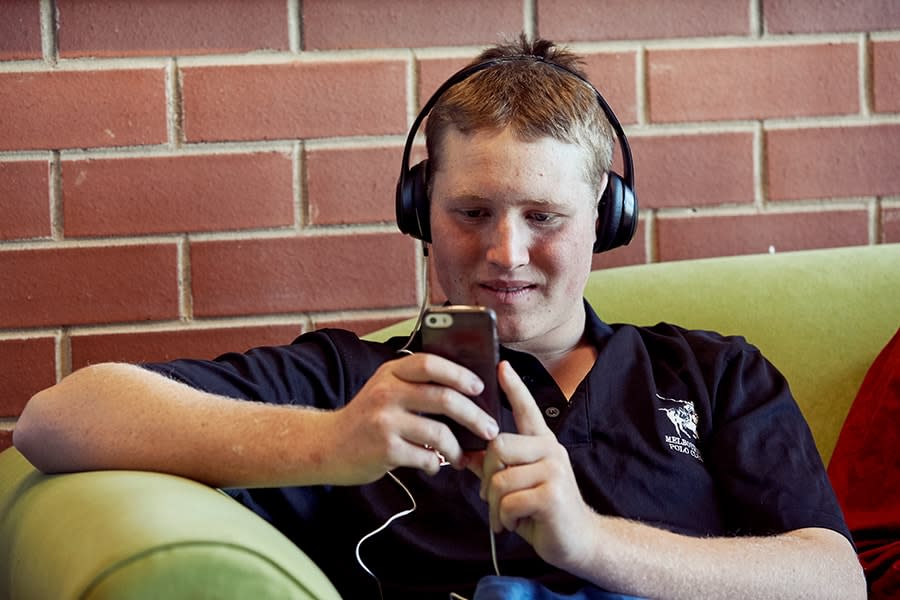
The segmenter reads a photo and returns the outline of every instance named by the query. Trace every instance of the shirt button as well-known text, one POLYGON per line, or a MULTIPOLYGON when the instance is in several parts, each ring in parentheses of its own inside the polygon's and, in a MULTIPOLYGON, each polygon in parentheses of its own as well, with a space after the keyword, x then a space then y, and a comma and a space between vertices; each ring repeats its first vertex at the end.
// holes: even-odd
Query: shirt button
POLYGON ((555 407, 549 407, 545 409, 545 415, 549 418, 556 418, 560 415, 560 411, 559 408, 555 407))

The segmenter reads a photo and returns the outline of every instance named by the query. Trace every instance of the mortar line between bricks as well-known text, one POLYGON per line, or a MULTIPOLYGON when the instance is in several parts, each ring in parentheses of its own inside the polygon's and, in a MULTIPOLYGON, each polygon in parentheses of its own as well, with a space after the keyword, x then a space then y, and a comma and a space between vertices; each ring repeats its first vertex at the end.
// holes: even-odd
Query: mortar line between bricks
POLYGON ((536 3, 536 0, 522 0, 523 4, 523 32, 532 40, 539 31, 539 27, 536 3))
MULTIPOLYGON (((381 223, 370 223, 347 225, 319 225, 305 227, 299 231, 293 227, 277 229, 265 229, 201 232, 187 232, 191 242, 272 240, 289 239, 308 239, 351 236, 389 234, 399 234, 393 221, 386 221, 381 223)), ((78 238, 65 238, 57 241, 48 239, 4 240, 0 247, 0 253, 27 250, 55 250, 139 246, 176 245, 186 232, 174 232, 165 234, 128 235, 78 238)))
MULTIPOLYGON (((377 61, 407 59, 411 50, 423 58, 444 58, 473 57, 483 49, 482 45, 460 47, 380 48, 304 51, 260 51, 244 54, 218 54, 179 56, 179 63, 183 68, 229 66, 260 66, 299 63, 311 64, 337 62, 377 61)), ((578 52, 603 52, 628 51, 643 46, 651 50, 675 49, 682 50, 696 50, 730 48, 828 45, 857 42, 859 34, 854 32, 846 33, 827 32, 819 34, 787 34, 765 35, 757 39, 746 35, 656 39, 621 40, 597 42, 570 42, 565 45, 578 52)), ((123 57, 98 57, 58 58, 53 65, 43 60, 0 61, 0 72, 59 71, 97 71, 151 68, 165 68, 170 56, 127 56, 123 57)), ((889 35, 875 37, 878 41, 895 39, 889 35)))
POLYGON ((38 327, 30 328, 12 328, 0 330, 0 341, 21 340, 29 340, 55 338, 59 333, 59 327, 38 327))
POLYGON ((56 14, 56 4, 55 0, 40 0, 40 22, 42 53, 44 63, 54 68, 57 64, 59 59, 58 44, 58 34, 56 14))
POLYGON ((860 113, 865 117, 871 117, 874 111, 874 106, 873 101, 874 97, 873 88, 874 84, 871 69, 871 59, 869 39, 865 33, 860 35, 858 54, 858 77, 860 113))
MULTIPOLYGON (((406 98, 406 128, 408 131, 419 111, 418 78, 418 68, 419 62, 414 54, 410 51, 410 58, 407 63, 406 76, 407 93, 405 94, 406 98)), ((404 135, 401 144, 405 145, 406 135, 404 135)))
POLYGON ((177 58, 172 58, 168 63, 166 69, 166 102, 167 144, 173 151, 177 151, 183 145, 183 121, 182 98, 180 76, 177 58))
POLYGON ((193 320, 193 305, 191 264, 190 255, 190 240, 187 235, 183 235, 179 241, 177 253, 178 277, 177 285, 179 298, 178 299, 180 320, 183 322, 188 322, 193 320))
POLYGON ((753 134, 753 148, 752 152, 753 174, 754 196, 754 204, 757 208, 762 209, 766 206, 767 200, 768 185, 766 163, 765 131, 762 124, 758 122, 753 134))
POLYGON ((900 41, 900 27, 896 30, 892 31, 879 31, 869 32, 869 36, 872 41, 879 42, 885 41, 888 42, 896 41, 900 41))
POLYGON ((50 236, 53 241, 61 241, 64 237, 65 225, 64 220, 64 216, 62 180, 62 166, 60 158, 60 153, 52 150, 48 167, 49 172, 48 179, 48 196, 50 212, 50 236))
POLYGON ((658 217, 666 218, 675 217, 701 217, 744 216, 809 213, 814 214, 832 212, 867 210, 871 197, 852 198, 790 201, 786 200, 771 201, 761 208, 751 205, 736 205, 705 206, 700 208, 686 207, 661 207, 655 209, 658 217))
MULTIPOLYGON (((174 320, 154 322, 129 322, 106 324, 72 326, 68 328, 69 338, 96 335, 140 334, 182 332, 193 331, 197 332, 227 329, 241 329, 272 326, 289 326, 308 327, 313 320, 328 321, 344 320, 348 321, 391 320, 401 321, 414 316, 417 309, 413 304, 408 306, 383 309, 365 308, 334 311, 315 311, 275 314, 251 314, 232 317, 200 317, 188 322, 174 320)), ((11 337, 8 339, 23 339, 20 337, 11 337)))
POLYGON ((294 144, 292 155, 292 199, 294 215, 294 223, 293 227, 295 231, 300 232, 306 228, 309 224, 310 218, 310 210, 308 199, 308 191, 306 187, 307 175, 306 177, 305 145, 301 140, 294 144))
MULTIPOLYGON (((296 64, 312 65, 321 64, 398 61, 409 56, 409 48, 384 49, 324 51, 292 53, 288 51, 259 51, 247 54, 194 55, 179 55, 178 60, 183 68, 278 66, 296 64)), ((143 70, 164 69, 171 59, 169 55, 153 56, 85 57, 71 58, 57 58, 56 62, 51 63, 43 59, 33 59, 10 61, 0 61, 0 73, 77 72, 100 72, 126 70, 143 70)))
POLYGON ((636 110, 636 117, 639 126, 648 126, 650 123, 650 112, 648 88, 648 77, 646 76, 647 66, 647 53, 645 48, 641 47, 635 52, 635 72, 636 110))
POLYGON ((879 197, 875 197, 869 205, 869 244, 875 244, 880 243, 882 236, 881 217, 882 211, 881 200, 879 197))
POLYGON ((57 382, 61 381, 65 376, 72 372, 71 342, 71 338, 67 327, 64 327, 59 330, 55 340, 54 348, 55 352, 56 374, 57 382))
POLYGON ((762 8, 760 0, 750 0, 748 8, 749 14, 749 34, 751 38, 760 39, 764 34, 764 17, 762 13, 762 8))
POLYGON ((302 35, 302 11, 301 0, 287 0, 287 23, 288 31, 289 49, 292 53, 296 54, 302 51, 302 46, 303 42, 302 35))
MULTIPOLYGON (((93 160, 126 157, 140 158, 149 157, 167 157, 248 154, 274 152, 289 154, 297 141, 302 141, 312 149, 343 149, 388 148, 395 147, 402 149, 405 134, 391 134, 376 136, 357 136, 318 138, 287 138, 279 140, 203 142, 190 142, 180 144, 178 148, 172 148, 168 143, 155 145, 86 148, 64 148, 59 151, 63 161, 85 159, 93 160)), ((0 150, 0 160, 5 161, 43 160, 49 150, 33 150, 0 150)))

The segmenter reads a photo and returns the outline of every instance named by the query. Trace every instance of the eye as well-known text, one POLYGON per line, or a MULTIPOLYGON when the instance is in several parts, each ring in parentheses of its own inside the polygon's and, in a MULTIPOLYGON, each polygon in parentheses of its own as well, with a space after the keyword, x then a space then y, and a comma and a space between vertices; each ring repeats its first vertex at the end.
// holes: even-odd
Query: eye
POLYGON ((483 209, 477 208, 473 208, 471 209, 460 209, 459 212, 464 218, 471 219, 476 219, 486 217, 488 212, 483 209))
POLYGON ((539 212, 529 213, 529 219, 535 222, 543 224, 552 222, 556 217, 553 213, 539 212))

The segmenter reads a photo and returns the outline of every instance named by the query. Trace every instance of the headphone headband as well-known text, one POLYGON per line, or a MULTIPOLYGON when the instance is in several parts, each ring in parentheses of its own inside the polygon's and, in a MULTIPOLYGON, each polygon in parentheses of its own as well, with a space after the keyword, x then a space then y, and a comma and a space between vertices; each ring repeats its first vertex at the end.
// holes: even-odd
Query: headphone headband
POLYGON ((481 71, 503 64, 524 61, 539 62, 576 78, 592 91, 599 105, 617 137, 622 152, 624 179, 609 171, 609 181, 600 201, 600 218, 594 252, 600 252, 629 243, 637 227, 637 199, 634 193, 634 179, 632 153, 623 129, 618 119, 607 102, 593 84, 580 74, 564 66, 534 55, 516 55, 489 59, 463 68, 452 75, 431 95, 411 125, 404 147, 401 170, 396 193, 396 212, 398 226, 402 232, 427 242, 431 242, 425 160, 411 168, 409 162, 415 139, 421 124, 447 90, 481 71))

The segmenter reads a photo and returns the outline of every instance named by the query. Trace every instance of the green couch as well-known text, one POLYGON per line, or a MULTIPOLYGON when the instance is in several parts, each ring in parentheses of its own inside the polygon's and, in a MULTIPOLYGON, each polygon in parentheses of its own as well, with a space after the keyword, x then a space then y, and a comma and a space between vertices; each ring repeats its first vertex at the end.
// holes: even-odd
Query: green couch
MULTIPOLYGON (((133 472, 96 472, 47 477, 38 472, 13 448, 0 454, 0 598, 24 599, 189 598, 337 598, 336 592, 319 570, 277 531, 222 493, 192 481, 161 474, 133 472)), ((661 320, 743 336, 760 347, 787 377, 826 462, 831 455, 841 426, 869 365, 900 325, 900 244, 675 262, 612 269, 593 273, 586 294, 604 320, 651 324, 661 320)), ((371 335, 377 339, 410 330, 408 321, 371 335)))

